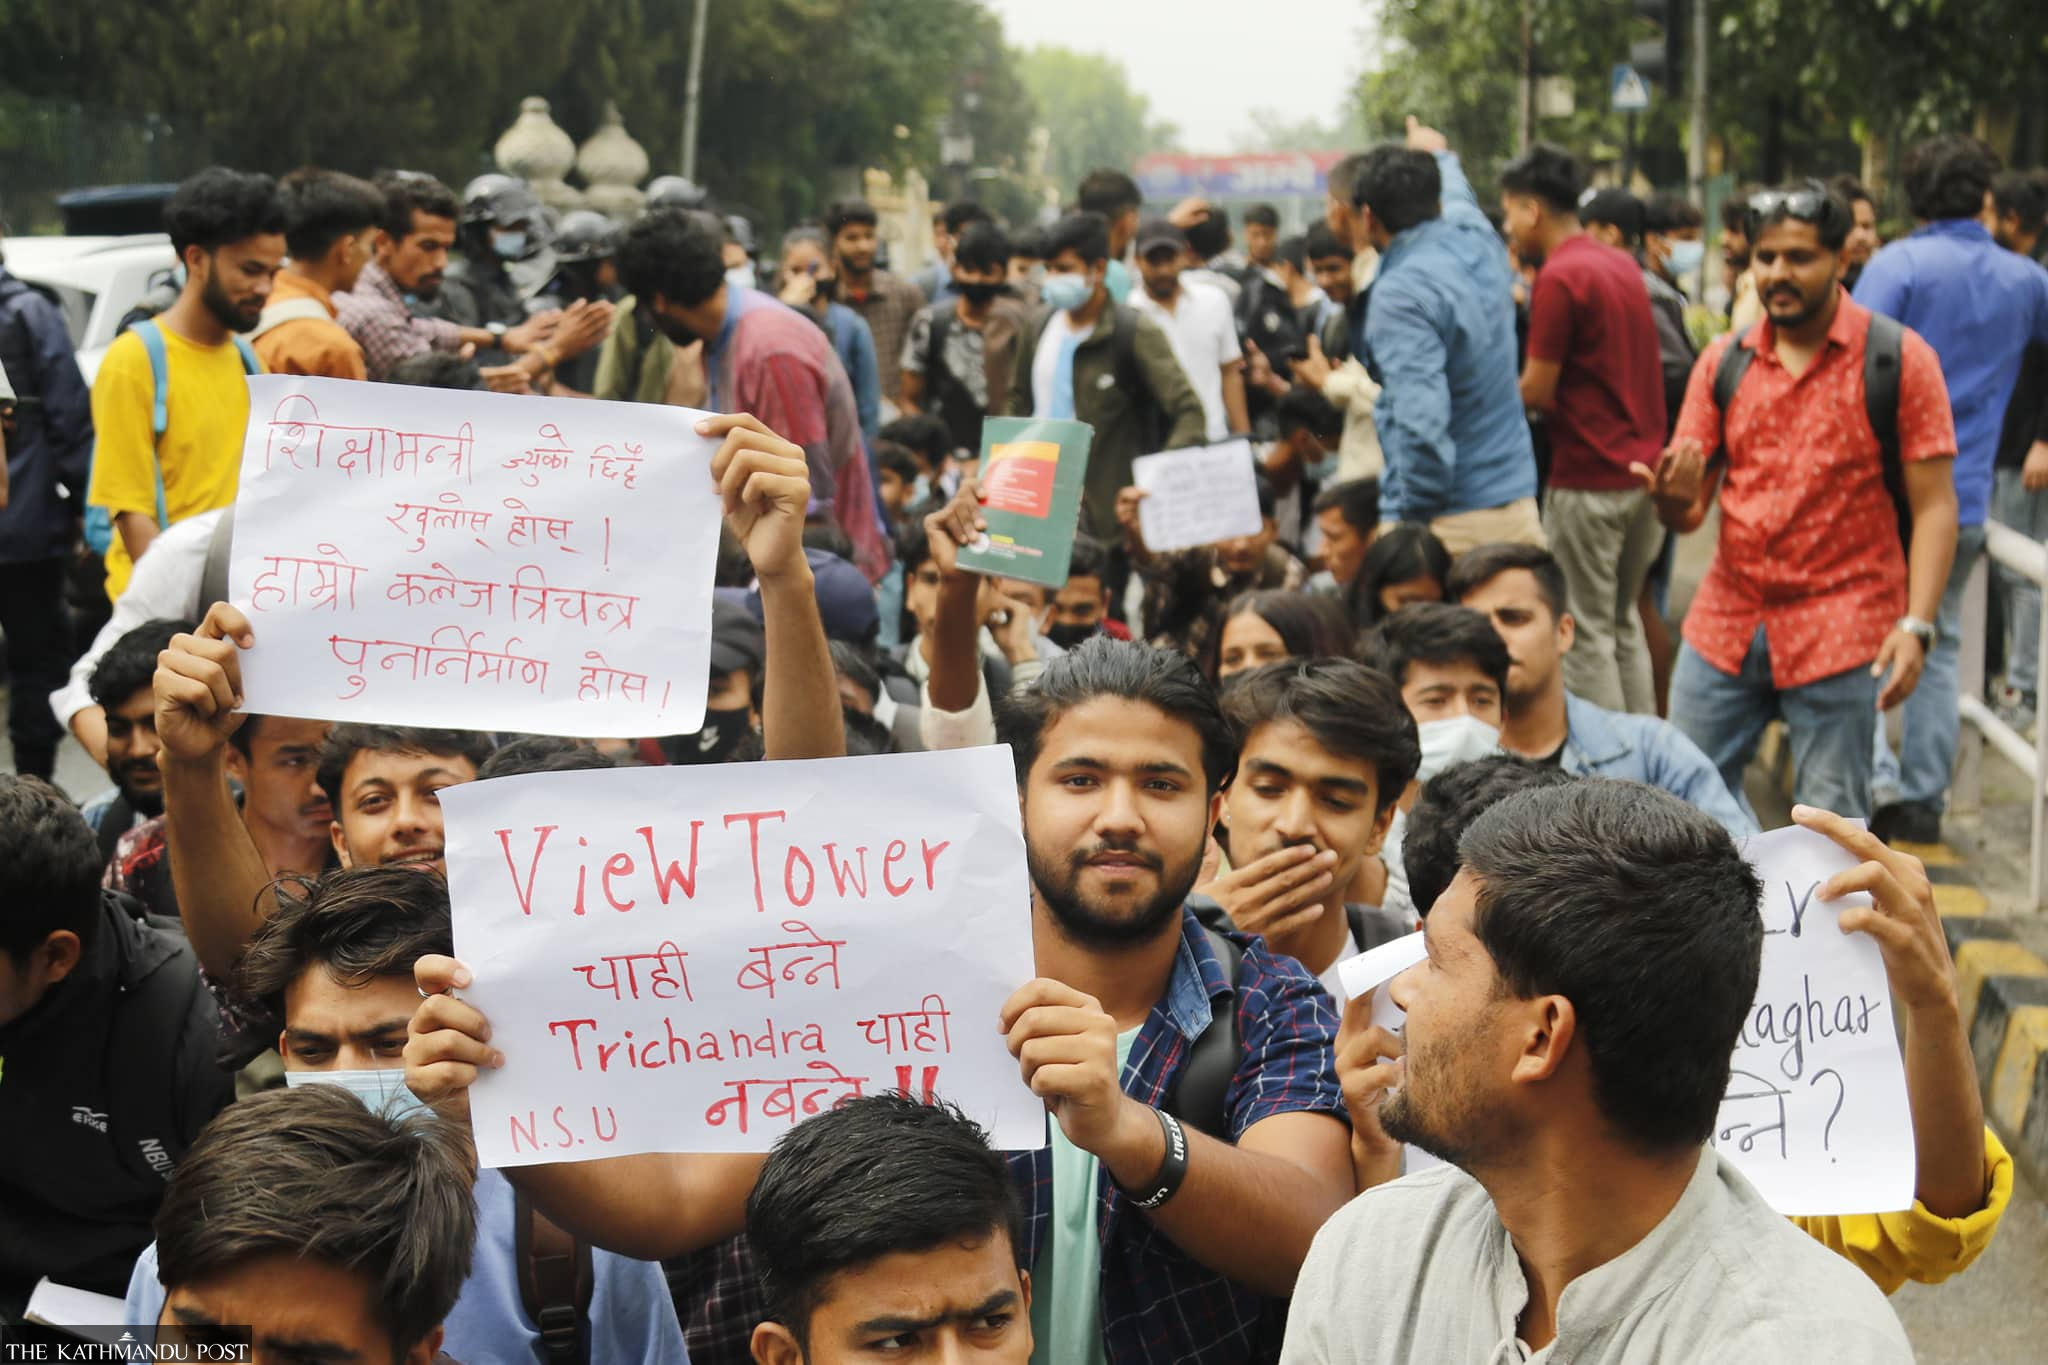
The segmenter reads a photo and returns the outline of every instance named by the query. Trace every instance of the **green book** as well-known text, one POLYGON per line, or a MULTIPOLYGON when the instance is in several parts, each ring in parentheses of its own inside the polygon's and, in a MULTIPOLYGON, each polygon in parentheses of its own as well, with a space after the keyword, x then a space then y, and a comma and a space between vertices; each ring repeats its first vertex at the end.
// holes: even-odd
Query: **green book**
POLYGON ((1066 582, 1083 493, 1087 460, 1093 433, 1090 425, 1072 420, 1004 417, 984 421, 979 481, 982 485, 987 532, 978 543, 960 549, 959 567, 981 574, 1016 578, 1058 588, 1066 582))

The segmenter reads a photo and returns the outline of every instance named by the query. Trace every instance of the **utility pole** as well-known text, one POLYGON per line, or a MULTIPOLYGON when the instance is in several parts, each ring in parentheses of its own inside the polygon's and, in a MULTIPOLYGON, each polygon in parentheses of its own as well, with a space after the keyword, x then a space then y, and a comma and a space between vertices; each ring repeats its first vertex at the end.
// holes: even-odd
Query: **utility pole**
POLYGON ((1535 53, 1533 27, 1536 0, 1520 0, 1520 23, 1521 58, 1517 94, 1517 149, 1526 150, 1534 140, 1535 110, 1535 53))
POLYGON ((1710 31, 1709 0, 1692 0, 1691 69, 1689 87, 1688 185, 1691 201, 1704 212, 1709 108, 1708 73, 1709 69, 1708 46, 1710 31))
POLYGON ((681 154, 681 175, 688 180, 695 181, 702 63, 709 0, 696 0, 687 70, 681 154))

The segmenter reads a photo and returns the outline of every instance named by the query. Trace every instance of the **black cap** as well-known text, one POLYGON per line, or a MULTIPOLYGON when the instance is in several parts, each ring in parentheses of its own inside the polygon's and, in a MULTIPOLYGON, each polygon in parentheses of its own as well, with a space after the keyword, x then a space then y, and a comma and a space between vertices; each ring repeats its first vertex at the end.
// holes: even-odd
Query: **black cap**
POLYGON ((1164 218, 1153 218, 1140 222, 1135 239, 1137 254, 1142 258, 1161 246, 1170 246, 1178 250, 1185 250, 1187 246, 1186 235, 1180 228, 1164 218))
POLYGON ((765 657, 765 639, 762 625, 745 606, 714 594, 712 621, 712 639, 710 653, 710 670, 715 675, 723 675, 744 669, 759 673, 765 657))
POLYGON ((1611 225, 1619 229, 1626 240, 1632 243, 1641 239, 1645 230, 1645 209, 1641 200, 1625 189, 1610 187, 1593 192, 1582 205, 1579 216, 1583 223, 1611 225))

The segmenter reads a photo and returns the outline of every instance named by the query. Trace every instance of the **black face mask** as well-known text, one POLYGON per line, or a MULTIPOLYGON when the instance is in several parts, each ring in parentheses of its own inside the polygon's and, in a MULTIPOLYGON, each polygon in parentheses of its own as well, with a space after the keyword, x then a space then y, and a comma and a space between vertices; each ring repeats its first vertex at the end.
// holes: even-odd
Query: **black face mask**
POLYGON ((833 276, 822 276, 815 279, 814 298, 830 301, 836 296, 837 279, 833 276))
POLYGON ((655 327, 661 334, 678 347, 687 347, 701 340, 700 336, 688 327, 656 311, 650 310, 649 317, 655 327))
POLYGON ((966 299, 969 303, 977 306, 1009 294, 1011 290, 1007 283, 967 282, 955 281, 952 286, 954 292, 966 299))
POLYGON ((659 743, 664 753, 672 765, 716 764, 727 761, 750 730, 750 707, 725 709, 706 709, 702 728, 695 734, 663 738, 659 743))
POLYGON ((1066 650, 1071 650, 1101 632, 1101 624, 1090 624, 1054 623, 1044 633, 1054 644, 1066 650))

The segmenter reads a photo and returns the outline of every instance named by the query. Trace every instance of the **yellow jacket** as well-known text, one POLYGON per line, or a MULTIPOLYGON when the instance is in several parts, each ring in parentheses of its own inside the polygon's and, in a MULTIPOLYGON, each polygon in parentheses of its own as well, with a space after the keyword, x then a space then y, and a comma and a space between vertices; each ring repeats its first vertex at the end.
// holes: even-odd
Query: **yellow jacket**
POLYGON ((1889 1295, 1908 1280, 1936 1284, 1969 1267, 1989 1243, 2013 1195, 2014 1161, 1988 1126, 1985 1132, 1986 1195, 1981 1208, 1959 1219, 1937 1217, 1917 1200, 1909 1210, 1892 1213, 1794 1217, 1791 1221, 1826 1246, 1850 1260, 1889 1295))

